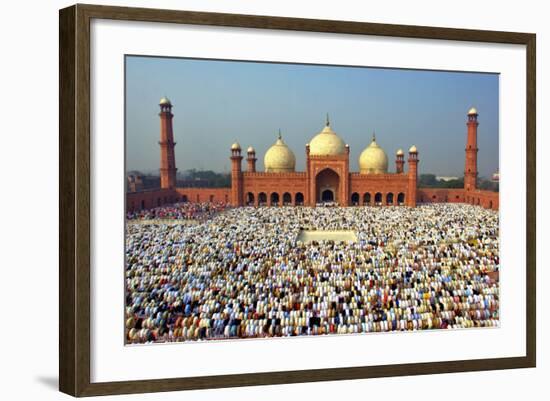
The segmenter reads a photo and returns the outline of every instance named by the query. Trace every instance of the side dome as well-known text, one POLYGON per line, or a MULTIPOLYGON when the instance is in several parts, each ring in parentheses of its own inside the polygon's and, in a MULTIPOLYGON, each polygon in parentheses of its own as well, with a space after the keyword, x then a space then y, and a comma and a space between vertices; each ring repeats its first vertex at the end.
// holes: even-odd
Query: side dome
POLYGON ((327 120, 326 125, 323 130, 313 137, 309 144, 310 150, 310 155, 321 156, 333 156, 346 154, 346 146, 343 140, 332 130, 327 115, 327 120))
POLYGON ((364 149, 359 158, 359 165, 361 174, 382 174, 387 173, 388 169, 388 158, 384 150, 376 143, 375 137, 373 134, 373 138, 371 143, 368 147, 364 149))
POLYGON ((286 144, 283 140, 280 133, 276 142, 267 151, 264 157, 264 162, 265 172, 281 173, 288 172, 294 172, 296 160, 293 152, 286 144))

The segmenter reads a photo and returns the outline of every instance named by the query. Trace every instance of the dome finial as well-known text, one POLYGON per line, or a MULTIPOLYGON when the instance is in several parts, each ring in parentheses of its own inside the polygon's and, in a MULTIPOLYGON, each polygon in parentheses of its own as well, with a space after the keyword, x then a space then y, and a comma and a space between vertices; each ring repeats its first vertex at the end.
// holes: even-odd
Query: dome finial
POLYGON ((278 139, 281 140, 282 139, 281 130, 279 127, 278 134, 278 139))
POLYGON ((376 140, 375 131, 373 130, 372 138, 372 142, 376 142, 376 140))
POLYGON ((327 111, 326 116, 326 126, 330 126, 329 114, 327 111))

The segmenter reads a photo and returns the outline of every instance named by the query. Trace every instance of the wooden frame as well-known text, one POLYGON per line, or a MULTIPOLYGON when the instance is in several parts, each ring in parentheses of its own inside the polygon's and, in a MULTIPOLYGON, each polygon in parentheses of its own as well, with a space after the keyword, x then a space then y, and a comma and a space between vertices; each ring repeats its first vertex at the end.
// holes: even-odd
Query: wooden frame
POLYGON ((534 367, 536 362, 536 183, 535 124, 536 118, 535 67, 536 38, 535 34, 380 24, 353 22, 164 10, 84 5, 76 5, 60 11, 59 23, 60 29, 60 137, 59 214, 60 218, 59 357, 59 387, 61 391, 74 396, 85 396, 274 384, 456 372, 534 367), (90 383, 90 121, 90 22, 92 18, 252 28, 263 28, 287 30, 450 40, 517 44, 526 45, 527 87, 527 170, 526 263, 527 269, 526 292, 526 357, 518 357, 408 364, 261 373, 134 381, 90 383))

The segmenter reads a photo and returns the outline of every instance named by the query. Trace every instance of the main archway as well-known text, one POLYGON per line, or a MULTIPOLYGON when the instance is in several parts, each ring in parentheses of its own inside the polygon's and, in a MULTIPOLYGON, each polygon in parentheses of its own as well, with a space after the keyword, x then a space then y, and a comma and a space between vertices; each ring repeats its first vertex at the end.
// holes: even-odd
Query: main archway
POLYGON ((340 176, 333 170, 328 168, 321 171, 316 177, 316 199, 317 203, 330 203, 334 202, 339 203, 340 176))

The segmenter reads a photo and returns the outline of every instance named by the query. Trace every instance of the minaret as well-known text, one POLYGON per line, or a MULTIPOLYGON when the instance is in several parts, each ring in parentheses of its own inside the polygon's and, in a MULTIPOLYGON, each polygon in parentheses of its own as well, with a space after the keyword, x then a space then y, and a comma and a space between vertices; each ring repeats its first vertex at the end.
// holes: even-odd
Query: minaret
POLYGON ((312 182, 314 179, 314 175, 311 170, 310 153, 310 145, 308 142, 305 147, 306 149, 306 192, 304 201, 304 205, 315 206, 315 200, 314 202, 315 197, 312 198, 312 193, 314 185, 312 182))
POLYGON ((160 101, 159 105, 160 107, 160 139, 159 143, 161 150, 160 168, 161 184, 161 189, 174 189, 176 186, 176 172, 175 155, 174 150, 176 143, 174 142, 172 121, 173 115, 171 111, 172 109, 172 105, 169 99, 164 96, 160 101))
POLYGON ((257 159, 255 154, 255 150, 251 145, 247 150, 247 171, 250 172, 256 172, 256 163, 257 159))
POLYGON ((241 162, 243 158, 241 155, 241 148, 237 141, 231 145, 231 158, 230 156, 232 166, 231 171, 231 202, 233 206, 243 206, 243 180, 241 166, 241 162))
POLYGON ((478 154, 477 140, 478 114, 476 108, 472 107, 468 112, 467 119, 467 138, 465 152, 464 188, 467 191, 475 190, 477 185, 477 152, 478 154))
POLYGON ((408 161, 409 165, 408 176, 408 191, 406 201, 407 206, 414 207, 416 206, 417 188, 417 168, 419 160, 418 159, 418 153, 417 149, 414 144, 409 150, 409 157, 408 161))
POLYGON ((404 170, 404 153, 402 149, 399 149, 396 153, 396 173, 398 174, 402 174, 404 170))

